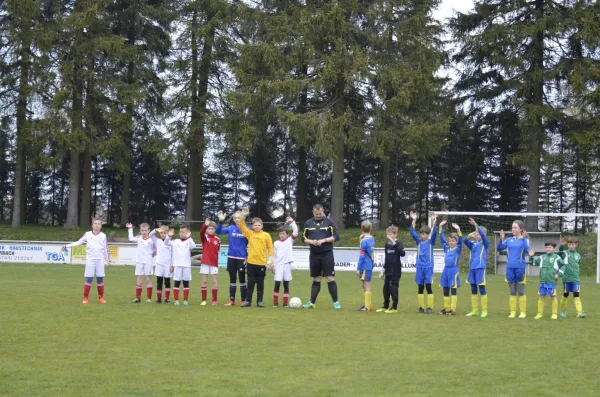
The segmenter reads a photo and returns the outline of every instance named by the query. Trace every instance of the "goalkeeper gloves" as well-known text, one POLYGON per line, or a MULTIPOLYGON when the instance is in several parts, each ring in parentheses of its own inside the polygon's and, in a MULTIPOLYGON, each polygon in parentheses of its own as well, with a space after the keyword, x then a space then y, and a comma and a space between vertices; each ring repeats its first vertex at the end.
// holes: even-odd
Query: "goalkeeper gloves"
POLYGON ((226 215, 223 211, 219 211, 217 215, 218 220, 221 222, 225 221, 226 215))
POLYGON ((249 214, 249 208, 247 207, 243 207, 242 210, 242 215, 244 218, 248 216, 249 214))

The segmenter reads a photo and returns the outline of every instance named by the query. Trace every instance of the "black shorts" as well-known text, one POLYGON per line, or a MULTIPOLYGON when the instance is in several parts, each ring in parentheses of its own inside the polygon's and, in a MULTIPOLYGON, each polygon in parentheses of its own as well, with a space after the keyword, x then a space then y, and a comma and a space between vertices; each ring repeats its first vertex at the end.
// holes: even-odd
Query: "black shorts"
POLYGON ((266 266, 256 265, 255 265, 248 263, 247 266, 247 273, 249 277, 264 278, 266 275, 266 266))
POLYGON ((231 273, 232 272, 242 272, 242 273, 246 271, 246 266, 245 261, 244 259, 228 258, 227 265, 227 271, 231 273))
POLYGON ((333 251, 328 251, 316 254, 312 252, 309 257, 310 277, 325 277, 334 276, 335 272, 335 265, 333 251))

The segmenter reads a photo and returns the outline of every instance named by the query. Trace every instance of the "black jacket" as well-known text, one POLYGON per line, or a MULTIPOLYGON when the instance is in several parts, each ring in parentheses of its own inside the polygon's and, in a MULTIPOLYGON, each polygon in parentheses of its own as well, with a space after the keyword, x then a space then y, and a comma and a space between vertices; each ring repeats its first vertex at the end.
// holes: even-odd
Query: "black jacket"
MULTIPOLYGON (((306 239, 311 240, 317 240, 334 237, 336 242, 339 240, 339 236, 337 228, 334 222, 329 218, 326 217, 320 220, 310 219, 305 222, 302 238, 303 243, 306 239)), ((333 243, 324 243, 320 247, 310 245, 310 253, 321 253, 333 250, 333 243)))
POLYGON ((385 258, 384 267, 385 275, 399 278, 401 277, 402 269, 401 259, 400 258, 405 256, 405 253, 403 243, 397 239, 396 244, 392 245, 390 241, 388 240, 385 246, 385 258))

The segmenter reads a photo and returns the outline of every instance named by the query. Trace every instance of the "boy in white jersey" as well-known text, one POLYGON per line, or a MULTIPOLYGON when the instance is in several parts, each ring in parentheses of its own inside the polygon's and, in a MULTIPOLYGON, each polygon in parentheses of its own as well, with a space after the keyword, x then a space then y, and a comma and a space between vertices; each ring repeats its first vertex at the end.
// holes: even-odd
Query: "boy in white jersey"
POLYGON ((298 234, 298 228, 293 218, 288 216, 286 220, 286 224, 279 229, 280 240, 274 242, 274 255, 273 268, 275 284, 273 296, 273 307, 278 307, 279 299, 279 294, 281 281, 283 281, 284 287, 284 295, 283 306, 288 308, 289 292, 289 283, 292 279, 292 250, 294 241, 298 234), (292 235, 289 236, 290 225, 292 229, 292 235))
POLYGON ((136 291, 136 299, 133 300, 133 303, 140 303, 141 299, 143 277, 146 276, 147 303, 152 303, 152 285, 151 276, 153 273, 153 258, 156 253, 156 248, 157 240, 154 236, 156 230, 149 231, 150 227, 147 223, 142 223, 140 226, 140 231, 141 235, 133 237, 133 227, 131 223, 127 223, 126 226, 128 229, 128 235, 129 241, 137 243, 136 258, 136 265, 134 274, 137 276, 136 291))
POLYGON ((184 306, 188 306, 189 286, 189 281, 191 281, 191 250, 197 247, 191 236, 191 232, 189 226, 185 225, 181 225, 179 232, 180 239, 171 240, 169 236, 165 240, 165 244, 170 244, 172 247, 173 257, 173 266, 171 266, 171 272, 173 272, 174 286, 174 291, 175 306, 179 306, 179 290, 181 282, 183 281, 184 291, 184 306))
POLYGON ((165 297, 164 304, 170 304, 171 280, 172 274, 170 269, 173 263, 172 258, 172 247, 169 243, 165 243, 166 238, 174 236, 174 229, 170 229, 164 225, 155 230, 160 234, 161 238, 156 240, 156 253, 155 273, 157 281, 157 298, 156 303, 158 304, 162 303, 163 285, 164 280, 164 287, 165 297))
POLYGON ((100 231, 102 227, 102 221, 98 218, 94 218, 92 222, 92 230, 85 233, 80 240, 63 246, 63 251, 71 247, 80 246, 86 243, 86 258, 84 294, 83 304, 88 304, 89 293, 95 274, 97 282, 98 299, 100 303, 107 303, 104 297, 104 285, 103 281, 105 274, 104 266, 105 260, 110 264, 110 258, 107 243, 106 235, 100 231))

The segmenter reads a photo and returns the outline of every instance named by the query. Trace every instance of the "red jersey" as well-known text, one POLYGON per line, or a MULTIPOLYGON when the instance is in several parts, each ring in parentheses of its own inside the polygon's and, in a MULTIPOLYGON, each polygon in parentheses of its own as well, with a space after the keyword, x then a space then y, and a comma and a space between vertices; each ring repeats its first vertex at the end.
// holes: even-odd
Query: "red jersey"
POLYGON ((203 225, 200 231, 200 236, 202 243, 202 252, 201 263, 204 264, 217 267, 218 265, 218 258, 221 244, 220 240, 217 236, 213 235, 212 236, 205 233, 207 226, 203 225))

